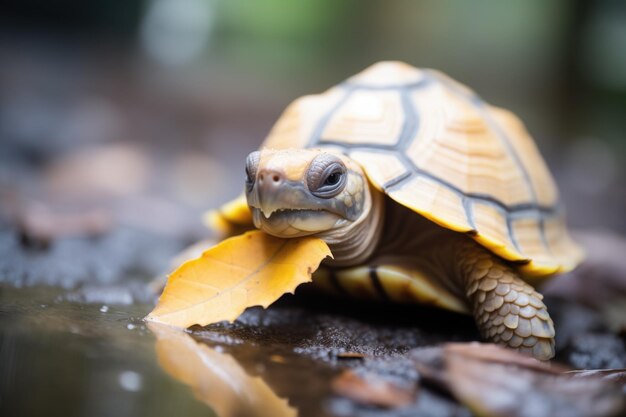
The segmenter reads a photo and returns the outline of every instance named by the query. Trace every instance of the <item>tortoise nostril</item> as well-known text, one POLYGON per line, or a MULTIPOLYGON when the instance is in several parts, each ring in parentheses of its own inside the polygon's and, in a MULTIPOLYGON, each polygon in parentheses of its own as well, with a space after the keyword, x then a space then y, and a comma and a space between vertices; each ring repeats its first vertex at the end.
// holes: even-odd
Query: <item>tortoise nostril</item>
POLYGON ((274 188, 279 186, 284 181, 284 176, 281 172, 273 170, 264 170, 259 172, 258 179, 259 185, 265 184, 266 187, 274 188))

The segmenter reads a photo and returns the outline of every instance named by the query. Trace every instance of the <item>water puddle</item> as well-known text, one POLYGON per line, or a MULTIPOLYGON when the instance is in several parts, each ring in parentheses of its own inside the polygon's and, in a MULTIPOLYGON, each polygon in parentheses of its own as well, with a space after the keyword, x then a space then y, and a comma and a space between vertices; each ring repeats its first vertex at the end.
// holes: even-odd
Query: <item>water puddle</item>
POLYGON ((150 307, 146 305, 132 305, 122 306, 78 303, 65 301, 62 291, 51 288, 17 289, 5 286, 0 288, 0 363, 1 387, 0 410, 2 415, 24 415, 80 416, 89 415, 110 416, 133 415, 170 416, 174 415, 199 416, 213 415, 205 405, 195 400, 187 387, 171 378, 158 366, 155 351, 155 337, 140 320, 150 307))
POLYGON ((434 321, 428 335, 406 323, 391 330, 375 311, 356 311, 354 316, 337 315, 330 303, 320 309, 297 302, 283 302, 268 310, 250 309, 234 325, 220 324, 185 332, 154 324, 147 325, 141 320, 152 307, 151 303, 122 305, 76 302, 75 297, 53 287, 21 288, 2 286, 0 293, 0 362, 1 388, 0 409, 3 415, 90 415, 211 416, 320 416, 341 414, 341 401, 332 392, 331 381, 342 369, 361 366, 365 356, 399 355, 414 347, 446 340, 450 331, 434 332, 442 324, 434 321))

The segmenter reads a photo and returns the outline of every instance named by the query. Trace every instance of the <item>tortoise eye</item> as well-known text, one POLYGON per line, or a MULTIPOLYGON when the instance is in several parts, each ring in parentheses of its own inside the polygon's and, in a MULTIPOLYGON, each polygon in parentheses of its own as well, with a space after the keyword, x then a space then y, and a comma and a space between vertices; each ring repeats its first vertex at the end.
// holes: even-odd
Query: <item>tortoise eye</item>
POLYGON ((323 185, 326 186, 331 186, 335 185, 341 181, 342 173, 340 172, 333 172, 326 178, 323 185))
POLYGON ((310 165, 308 173, 308 187, 312 194, 318 197, 325 198, 331 198, 339 194, 344 188, 346 183, 347 171, 345 165, 337 157, 327 154, 322 154, 315 159, 310 165))
POLYGON ((254 185, 260 159, 260 151, 256 151, 249 154, 246 160, 245 170, 246 176, 246 186, 249 192, 254 185))

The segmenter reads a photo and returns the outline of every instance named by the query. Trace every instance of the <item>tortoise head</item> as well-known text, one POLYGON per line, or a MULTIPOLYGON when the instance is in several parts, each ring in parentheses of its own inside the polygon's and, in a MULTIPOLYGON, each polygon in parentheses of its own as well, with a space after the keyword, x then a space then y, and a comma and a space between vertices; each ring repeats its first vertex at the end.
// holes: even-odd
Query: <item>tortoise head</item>
POLYGON ((361 168, 349 158, 341 154, 317 149, 302 149, 272 150, 266 149, 251 153, 246 160, 246 195, 248 204, 252 211, 255 226, 269 234, 280 237, 294 237, 310 235, 316 235, 332 244, 371 213, 372 200, 368 182, 361 168))

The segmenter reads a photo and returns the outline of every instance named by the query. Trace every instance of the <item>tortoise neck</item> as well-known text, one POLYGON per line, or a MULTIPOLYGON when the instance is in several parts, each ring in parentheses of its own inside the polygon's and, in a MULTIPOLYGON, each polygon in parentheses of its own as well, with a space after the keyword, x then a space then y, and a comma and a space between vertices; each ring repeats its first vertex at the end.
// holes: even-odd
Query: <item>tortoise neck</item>
POLYGON ((334 258, 325 262, 329 265, 342 267, 363 264, 372 254, 379 243, 384 222, 384 196, 378 191, 370 187, 369 197, 369 201, 364 208, 364 215, 357 221, 353 223, 348 227, 333 231, 327 235, 320 237, 328 244, 334 258))

